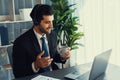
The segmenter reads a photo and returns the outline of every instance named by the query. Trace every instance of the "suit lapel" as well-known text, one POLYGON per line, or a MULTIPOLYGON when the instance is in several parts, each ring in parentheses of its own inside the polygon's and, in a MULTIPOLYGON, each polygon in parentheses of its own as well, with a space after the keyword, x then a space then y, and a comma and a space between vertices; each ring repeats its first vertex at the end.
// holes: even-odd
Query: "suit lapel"
MULTIPOLYGON (((30 38, 32 43, 30 44, 34 44, 33 45, 38 54, 42 51, 40 48, 39 44, 33 30, 33 29, 34 28, 30 29, 30 38)), ((52 41, 50 37, 51 35, 50 34, 46 34, 46 35, 48 42, 49 52, 50 52, 52 45, 51 41, 52 43, 52 41)), ((52 54, 49 55, 52 57, 52 54)))
POLYGON ((51 53, 51 49, 53 49, 52 45, 51 41, 52 42, 51 38, 50 37, 51 35, 50 34, 46 34, 46 35, 48 42, 49 52, 51 57, 53 57, 53 54, 51 53))
POLYGON ((38 54, 39 52, 40 54, 41 50, 39 44, 33 30, 33 28, 29 31, 31 32, 30 37, 30 38, 32 42, 31 45, 32 43, 34 47, 38 54))

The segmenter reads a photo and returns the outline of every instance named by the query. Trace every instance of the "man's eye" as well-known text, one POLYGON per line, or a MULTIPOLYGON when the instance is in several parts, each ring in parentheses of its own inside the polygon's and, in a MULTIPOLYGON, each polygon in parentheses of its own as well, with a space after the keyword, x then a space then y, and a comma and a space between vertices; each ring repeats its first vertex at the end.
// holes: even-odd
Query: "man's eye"
POLYGON ((44 23, 49 24, 51 22, 46 22, 44 23))

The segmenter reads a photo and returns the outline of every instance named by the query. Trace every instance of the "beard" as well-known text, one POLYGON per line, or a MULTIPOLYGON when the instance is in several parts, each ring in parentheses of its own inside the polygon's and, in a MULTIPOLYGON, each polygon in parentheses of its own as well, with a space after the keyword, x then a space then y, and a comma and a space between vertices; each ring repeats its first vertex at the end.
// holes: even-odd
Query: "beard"
POLYGON ((50 34, 51 32, 51 28, 47 27, 49 28, 44 28, 40 26, 39 25, 39 29, 38 27, 40 33, 45 34, 50 34))

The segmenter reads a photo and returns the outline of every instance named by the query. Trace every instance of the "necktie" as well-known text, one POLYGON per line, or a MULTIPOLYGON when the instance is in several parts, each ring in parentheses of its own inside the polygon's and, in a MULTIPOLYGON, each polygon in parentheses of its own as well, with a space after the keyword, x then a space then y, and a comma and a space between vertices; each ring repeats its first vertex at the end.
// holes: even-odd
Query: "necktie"
MULTIPOLYGON (((45 41, 45 37, 41 37, 42 43, 42 51, 44 51, 44 55, 43 53, 42 57, 46 57, 49 56, 47 48, 47 45, 45 41)), ((49 65, 48 67, 44 68, 44 72, 50 71, 51 69, 49 65)))
POLYGON ((41 37, 42 43, 42 51, 44 51, 44 53, 42 57, 46 57, 49 56, 47 48, 47 45, 45 41, 45 37, 41 37))

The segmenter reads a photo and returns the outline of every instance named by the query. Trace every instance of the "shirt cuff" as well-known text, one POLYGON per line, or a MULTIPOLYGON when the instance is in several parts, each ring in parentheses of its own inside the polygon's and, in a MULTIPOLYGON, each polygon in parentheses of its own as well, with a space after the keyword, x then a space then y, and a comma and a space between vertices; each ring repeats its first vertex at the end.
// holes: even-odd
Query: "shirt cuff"
POLYGON ((38 69, 36 70, 34 65, 34 61, 32 64, 32 66, 33 72, 36 73, 40 70, 38 69))
POLYGON ((61 60, 63 64, 67 61, 65 59, 61 57, 61 60))

